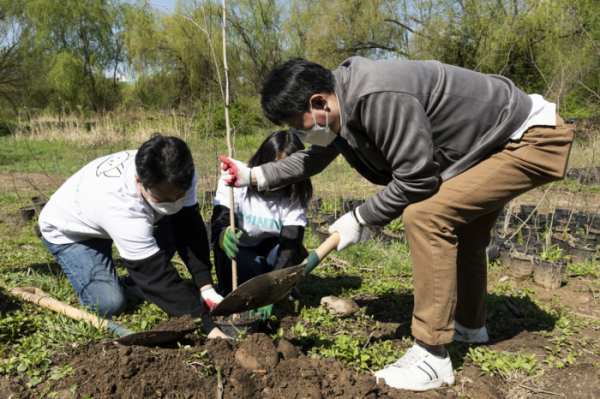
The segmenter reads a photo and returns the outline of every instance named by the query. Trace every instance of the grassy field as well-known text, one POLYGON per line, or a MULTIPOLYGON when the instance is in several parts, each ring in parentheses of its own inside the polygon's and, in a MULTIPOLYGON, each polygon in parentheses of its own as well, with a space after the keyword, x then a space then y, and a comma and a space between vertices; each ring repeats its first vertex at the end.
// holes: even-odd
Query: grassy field
MULTIPOLYGON (((135 148, 154 131, 186 137, 194 155, 200 177, 199 194, 215 187, 218 166, 217 155, 227 154, 224 139, 209 134, 197 124, 167 118, 159 120, 144 120, 133 123, 112 122, 87 128, 76 123, 67 128, 54 125, 17 131, 0 138, 0 291, 3 306, 7 306, 0 320, 0 377, 0 395, 10 391, 10 383, 16 381, 27 389, 12 398, 61 397, 56 385, 78 373, 58 355, 111 336, 106 333, 28 303, 14 303, 6 293, 12 287, 38 287, 56 299, 78 307, 76 294, 58 265, 35 235, 31 224, 20 223, 18 209, 34 194, 41 193, 49 197, 64 180, 92 159, 121 150, 135 148)), ((600 268, 597 262, 569 266, 563 287, 556 290, 541 289, 530 280, 518 282, 508 275, 506 266, 497 261, 489 265, 487 325, 491 340, 489 345, 449 344, 457 379, 455 386, 422 394, 417 397, 501 398, 600 397, 600 268)), ((275 305, 273 317, 261 328, 274 340, 287 339, 310 359, 335 359, 354 375, 369 375, 402 355, 412 344, 410 325, 413 306, 412 270, 409 249, 404 243, 387 244, 371 239, 327 258, 299 287, 306 299, 300 304, 281 302, 275 305), (320 306, 320 298, 328 294, 355 299, 360 307, 360 316, 342 319, 332 316, 320 306)), ((341 158, 313 180, 316 193, 333 203, 335 198, 366 198, 378 189, 361 178, 341 158)), ((583 186, 572 179, 552 187, 545 199, 540 201, 549 186, 536 190, 519 199, 519 203, 540 203, 541 209, 570 205, 572 209, 598 213, 598 186, 583 186)), ((125 313, 114 320, 133 330, 148 330, 167 318, 163 311, 150 304, 130 305, 125 313)), ((583 131, 573 147, 570 167, 595 166, 596 135, 583 131)), ((246 160, 269 132, 263 129, 252 136, 236 136, 237 159, 246 160)), ((320 244, 316 236, 309 230, 304 242, 307 248, 315 248, 320 244)), ((180 275, 192 286, 191 276, 176 262, 180 275)), ((76 385, 70 393, 74 397, 83 397, 76 385)), ((127 273, 121 263, 117 263, 119 274, 127 273)), ((402 397, 401 393, 387 393, 385 397, 402 397)), ((170 393, 166 397, 179 397, 170 393)))

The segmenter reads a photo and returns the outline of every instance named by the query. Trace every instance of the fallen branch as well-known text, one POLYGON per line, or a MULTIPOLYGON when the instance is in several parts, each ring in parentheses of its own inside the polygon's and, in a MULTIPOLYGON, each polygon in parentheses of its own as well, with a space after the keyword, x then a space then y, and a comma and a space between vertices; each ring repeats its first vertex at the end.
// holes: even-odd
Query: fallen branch
POLYGON ((521 316, 522 314, 520 310, 510 302, 508 295, 505 295, 505 303, 508 309, 513 313, 518 316, 521 316))
POLYGON ((252 370, 253 373, 260 374, 266 374, 266 370, 252 370))
POLYGON ((517 385, 520 387, 525 388, 523 389, 528 389, 537 393, 543 393, 551 395, 560 396, 564 396, 566 395, 547 391, 546 391, 535 388, 530 387, 521 385, 517 385))
POLYGON ((330 255, 331 259, 335 262, 340 264, 345 265, 349 267, 353 267, 349 262, 345 261, 335 257, 336 256, 330 255))
POLYGON ((358 268, 359 271, 374 271, 374 269, 363 267, 362 268, 358 268))
POLYGON ((373 335, 374 333, 374 329, 369 336, 366 342, 362 348, 364 350, 369 343, 371 338, 373 335))

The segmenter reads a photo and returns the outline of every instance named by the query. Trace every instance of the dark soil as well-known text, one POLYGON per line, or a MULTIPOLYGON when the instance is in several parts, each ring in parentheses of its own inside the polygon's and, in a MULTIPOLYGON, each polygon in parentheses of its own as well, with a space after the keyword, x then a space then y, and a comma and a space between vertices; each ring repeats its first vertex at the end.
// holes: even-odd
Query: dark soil
POLYGON ((217 316, 212 318, 214 321, 220 323, 227 323, 238 324, 250 322, 256 320, 256 317, 250 318, 245 317, 241 317, 235 320, 236 321, 232 320, 232 316, 217 316))
MULTIPOLYGON (((122 348, 109 344, 98 343, 78 348, 67 354, 53 356, 53 363, 60 365, 67 363, 73 368, 74 374, 50 383, 50 391, 58 392, 57 398, 71 398, 70 386, 77 384, 74 398, 89 396, 95 399, 110 398, 182 398, 191 399, 216 398, 219 377, 214 368, 220 365, 224 390, 223 397, 228 399, 265 398, 432 398, 453 397, 452 390, 446 387, 423 394, 395 390, 381 384, 377 385, 374 376, 356 373, 343 367, 341 363, 334 360, 313 360, 299 353, 290 342, 282 341, 278 342, 277 365, 254 371, 247 370, 236 361, 236 354, 243 345, 256 351, 265 350, 268 336, 257 334, 243 343, 237 341, 216 339, 206 341, 203 345, 193 347, 189 350, 152 348, 138 346, 122 348), (206 370, 212 370, 212 374, 207 375, 206 370), (205 351, 205 355, 193 357, 205 351)), ((38 398, 47 385, 39 384, 36 390, 27 390, 24 379, 1 380, 0 382, 0 397, 7 398, 11 395, 23 399, 38 398)))
POLYGON ((188 331, 200 328, 194 321, 191 315, 187 315, 182 317, 176 317, 170 318, 154 327, 152 330, 155 331, 188 331))
POLYGON ((5 318, 6 313, 10 311, 16 310, 20 310, 22 307, 22 302, 16 297, 7 292, 0 286, 0 315, 5 318))

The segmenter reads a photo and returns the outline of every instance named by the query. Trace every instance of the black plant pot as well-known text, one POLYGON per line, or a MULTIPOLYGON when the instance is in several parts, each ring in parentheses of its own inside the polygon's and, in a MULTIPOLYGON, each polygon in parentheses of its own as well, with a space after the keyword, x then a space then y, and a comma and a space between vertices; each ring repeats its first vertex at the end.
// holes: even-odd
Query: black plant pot
POLYGON ((405 242, 405 239, 404 234, 390 234, 384 231, 380 231, 379 237, 382 241, 382 243, 386 244, 390 244, 396 242, 405 242))
POLYGON ((321 243, 322 243, 325 241, 329 238, 329 233, 320 231, 321 230, 316 230, 315 232, 317 236, 321 243))
POLYGON ((533 256, 520 253, 516 252, 512 252, 510 258, 510 262, 509 273, 517 280, 522 281, 528 278, 533 274, 534 262, 534 258, 533 256))
POLYGON ((536 205, 521 205, 521 213, 528 216, 533 213, 536 209, 536 205))
POLYGON ((499 256, 499 251, 497 247, 493 245, 488 245, 490 246, 486 247, 486 254, 488 262, 490 263, 497 259, 499 256))
POLYGON ((527 237, 523 237, 523 246, 528 250, 533 250, 535 251, 536 246, 538 243, 539 242, 535 236, 525 236, 527 237))
POLYGON ((261 318, 257 316, 252 319, 239 322, 234 322, 230 321, 226 322, 214 322, 217 326, 223 333, 229 337, 233 338, 237 338, 241 334, 245 332, 248 336, 257 332, 261 318))
POLYGON ((549 219, 548 216, 549 215, 541 214, 535 219, 535 221, 534 225, 543 229, 544 229, 549 219))
POLYGON ((538 259, 534 264, 534 282, 542 287, 550 289, 556 289, 561 287, 565 270, 566 272, 567 263, 561 262, 552 262, 540 259, 538 259))
POLYGON ((583 234, 576 234, 575 237, 576 240, 583 245, 594 244, 598 243, 600 237, 598 235, 594 234, 587 234, 589 235, 583 234))
POLYGON ((339 201, 341 211, 343 212, 341 213, 345 213, 349 212, 355 208, 351 199, 347 199, 341 198, 339 201))
POLYGON ((497 248, 501 247, 499 246, 506 243, 507 242, 507 238, 503 238, 493 235, 492 234, 491 241, 492 245, 493 245, 497 248))
POLYGON ((566 237, 562 236, 553 235, 552 240, 552 245, 557 245, 558 247, 559 248, 563 250, 563 255, 566 256, 570 255, 570 249, 571 249, 568 238, 566 237))
POLYGON ((35 208, 31 207, 27 207, 25 208, 20 208, 20 212, 21 220, 26 223, 30 221, 35 217, 35 212, 36 214, 35 208))
POLYGON ((597 250, 597 248, 595 245, 585 246, 579 244, 571 245, 570 251, 571 255, 571 262, 574 264, 580 264, 592 262, 594 261, 597 250))
POLYGON ((315 234, 318 229, 318 228, 327 224, 327 221, 317 222, 313 220, 312 219, 309 223, 309 225, 315 234))
POLYGON ((312 197, 309 203, 309 209, 313 211, 314 212, 319 212, 322 205, 322 198, 318 196, 314 196, 316 197, 312 197))

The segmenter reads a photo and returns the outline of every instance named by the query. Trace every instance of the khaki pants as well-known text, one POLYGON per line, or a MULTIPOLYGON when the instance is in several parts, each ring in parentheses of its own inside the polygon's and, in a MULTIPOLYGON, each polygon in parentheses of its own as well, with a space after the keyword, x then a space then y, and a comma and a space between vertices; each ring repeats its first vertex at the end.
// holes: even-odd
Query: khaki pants
POLYGON ((566 124, 557 116, 557 127, 531 127, 519 141, 510 141, 470 169, 442 184, 438 192, 426 200, 410 205, 405 209, 403 218, 413 263, 415 303, 412 324, 412 333, 418 339, 429 345, 438 345, 453 342, 455 320, 468 329, 484 327, 486 319, 487 277, 486 246, 490 244, 490 232, 506 203, 529 190, 564 178, 575 126, 566 124))

